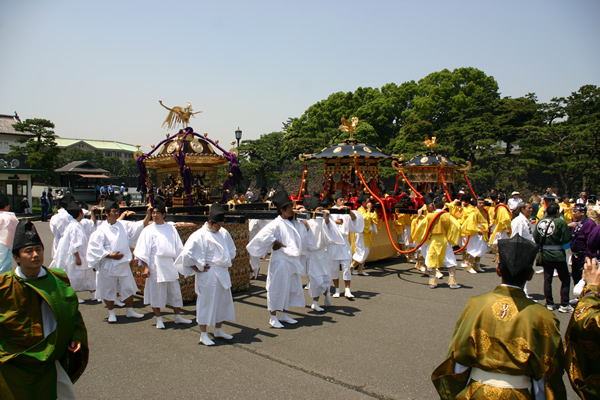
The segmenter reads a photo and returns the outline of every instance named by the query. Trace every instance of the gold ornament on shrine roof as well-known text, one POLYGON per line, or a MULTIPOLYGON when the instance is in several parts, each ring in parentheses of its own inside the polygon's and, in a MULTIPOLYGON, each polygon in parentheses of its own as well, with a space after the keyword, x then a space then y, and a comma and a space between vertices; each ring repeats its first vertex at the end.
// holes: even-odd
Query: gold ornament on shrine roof
MULTIPOLYGON (((171 108, 164 105, 160 99, 159 102, 165 109, 169 110, 169 114, 163 123, 162 126, 168 129, 174 129, 179 123, 184 128, 188 127, 190 118, 196 114, 202 113, 204 111, 193 112, 191 103, 187 102, 185 108, 178 106, 171 108)), ((167 137, 169 136, 167 133, 167 137)))
POLYGON ((431 139, 427 136, 426 135, 424 142, 425 145, 430 148, 431 151, 433 151, 433 149, 437 143, 437 137, 432 137, 431 139))
POLYGON ((348 132, 350 135, 350 139, 353 139, 353 133, 358 125, 359 119, 357 116, 351 118, 351 122, 348 122, 345 117, 346 116, 342 116, 341 119, 342 125, 340 125, 339 129, 343 132, 348 132))

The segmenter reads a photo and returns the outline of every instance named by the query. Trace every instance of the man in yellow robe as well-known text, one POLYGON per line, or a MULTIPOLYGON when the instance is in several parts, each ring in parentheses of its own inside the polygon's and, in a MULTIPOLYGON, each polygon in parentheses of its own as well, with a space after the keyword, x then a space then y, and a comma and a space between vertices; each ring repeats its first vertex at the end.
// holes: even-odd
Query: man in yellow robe
MULTIPOLYGON (((425 263, 425 258, 427 254, 427 243, 425 243, 413 253, 416 261, 415 268, 421 272, 427 275, 425 263)), ((411 242, 416 247, 422 242, 424 237, 423 232, 417 233, 417 228, 420 220, 417 215, 413 214, 411 220, 411 242)), ((420 209, 422 216, 426 216, 434 211, 433 199, 428 192, 424 197, 424 205, 420 209)), ((441 278, 442 274, 438 272, 441 278)))
POLYGON ((477 200, 477 206, 461 224, 461 230, 462 234, 469 237, 465 255, 463 257, 463 262, 462 267, 466 267, 468 272, 472 273, 485 272, 480 266, 481 259, 485 254, 487 250, 487 245, 489 225, 489 217, 484 207, 485 201, 482 197, 477 200))
MULTIPOLYGON (((548 205, 558 201, 560 199, 556 196, 551 194, 547 194, 543 196, 543 200, 537 214, 536 213, 536 217, 538 221, 546 217, 546 209, 548 205)), ((562 216, 562 207, 559 212, 562 216)))
MULTIPOLYGON (((471 204, 472 198, 470 195, 466 194, 461 197, 462 214, 460 219, 458 220, 461 226, 462 226, 469 216, 475 209, 475 205, 471 204)), ((465 232, 461 232, 461 239, 460 237, 459 246, 464 249, 462 250, 463 262, 466 262, 466 249, 465 244, 468 236, 463 233, 465 232)))
MULTIPOLYGON (((412 218, 413 214, 408 214, 400 213, 396 212, 394 223, 394 225, 397 235, 397 239, 400 250, 405 251, 409 250, 415 246, 414 242, 411 241, 411 228, 412 218)), ((407 262, 411 263, 415 262, 414 252, 406 254, 407 262)), ((398 253, 398 257, 402 254, 398 253)))
POLYGON ((581 293, 576 307, 573 313, 565 335, 565 347, 566 369, 572 386, 576 393, 583 399, 600 399, 600 353, 597 348, 600 341, 600 270, 596 260, 587 258, 583 273, 583 279, 586 284, 581 293))
MULTIPOLYGON (((453 258, 452 246, 456 245, 460 236, 460 227, 457 220, 444 210, 444 200, 439 197, 434 200, 435 212, 428 212, 424 218, 422 208, 417 215, 417 223, 415 237, 420 243, 427 234, 427 249, 426 264, 429 277, 429 284, 430 288, 437 288, 436 275, 441 267, 451 260, 447 260, 448 250, 453 258)), ((449 264, 449 276, 448 286, 453 289, 461 287, 457 283, 455 276, 455 269, 456 261, 454 257, 454 262, 449 264)))
POLYGON ((510 238, 511 233, 512 212, 511 212, 506 204, 506 195, 501 192, 498 196, 499 201, 495 208, 494 228, 489 240, 489 244, 493 246, 496 253, 495 262, 499 262, 499 258, 497 250, 497 240, 510 238))
POLYGON ((562 208, 563 217, 567 223, 568 224, 573 221, 573 210, 574 204, 570 203, 569 195, 567 194, 563 194, 562 197, 562 202, 558 204, 562 208))
POLYGON ((562 377, 564 365, 564 352, 558 320, 551 311, 527 298, 522 289, 524 284, 534 276, 532 266, 538 250, 537 245, 517 235, 512 238, 499 240, 500 262, 495 269, 503 282, 492 292, 471 298, 457 322, 445 361, 435 369, 431 377, 441 399, 531 399, 535 398, 556 399, 566 399, 566 391, 562 377))

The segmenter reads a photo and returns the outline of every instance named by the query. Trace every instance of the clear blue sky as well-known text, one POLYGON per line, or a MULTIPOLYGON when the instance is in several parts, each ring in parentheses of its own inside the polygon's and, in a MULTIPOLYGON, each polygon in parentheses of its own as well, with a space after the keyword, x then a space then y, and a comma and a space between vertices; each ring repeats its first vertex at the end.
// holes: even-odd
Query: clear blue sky
POLYGON ((155 1, 127 0, 81 1, 7 0, 0 2, 0 114, 18 113, 23 118, 44 118, 55 122, 58 136, 121 141, 145 146, 161 141, 167 132, 160 126, 168 113, 158 103, 159 99, 171 107, 191 102, 195 110, 205 110, 191 121, 194 130, 226 143, 233 141, 236 128, 242 129, 244 139, 256 139, 262 134, 280 130, 285 119, 300 116, 310 106, 335 92, 422 79, 431 72, 462 67, 476 67, 497 80, 502 96, 518 97, 534 91, 541 102, 570 94, 585 84, 600 85, 600 0, 530 0, 328 1, 155 1))

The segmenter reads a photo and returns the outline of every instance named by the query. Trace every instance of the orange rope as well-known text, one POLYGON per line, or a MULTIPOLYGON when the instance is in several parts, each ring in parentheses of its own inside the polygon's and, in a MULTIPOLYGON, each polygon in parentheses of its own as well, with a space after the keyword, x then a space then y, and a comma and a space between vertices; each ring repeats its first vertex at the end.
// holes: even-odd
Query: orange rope
MULTIPOLYGON (((402 175, 405 181, 409 186, 417 195, 417 196, 421 196, 421 195, 411 184, 405 175, 402 169, 400 167, 399 171, 402 175)), ((356 160, 355 161, 356 163, 356 160)), ((362 179, 362 176, 361 177, 362 179)))
POLYGON ((474 198, 476 198, 478 197, 475 193, 472 187, 465 171, 463 171, 463 174, 465 179, 472 194, 474 198))
POLYGON ((449 203, 450 202, 452 201, 452 199, 449 193, 447 188, 447 184, 443 173, 443 168, 440 168, 440 174, 442 178, 444 189, 449 203))
POLYGON ((307 169, 307 165, 305 162, 305 165, 302 177, 300 191, 299 190, 298 200, 300 200, 303 198, 302 195, 305 178, 307 169))
POLYGON ((414 248, 408 251, 404 251, 398 248, 395 243, 392 236, 390 229, 384 202, 371 190, 366 183, 362 174, 360 171, 356 157, 354 159, 356 170, 362 182, 365 187, 374 198, 381 203, 387 231, 390 242, 397 252, 401 254, 406 254, 413 253, 423 245, 427 239, 430 231, 433 224, 441 214, 446 213, 446 211, 442 211, 436 214, 428 226, 423 240, 414 248))
POLYGON ((396 178, 394 191, 394 195, 396 193, 398 189, 398 185, 400 174, 400 172, 398 172, 396 178))

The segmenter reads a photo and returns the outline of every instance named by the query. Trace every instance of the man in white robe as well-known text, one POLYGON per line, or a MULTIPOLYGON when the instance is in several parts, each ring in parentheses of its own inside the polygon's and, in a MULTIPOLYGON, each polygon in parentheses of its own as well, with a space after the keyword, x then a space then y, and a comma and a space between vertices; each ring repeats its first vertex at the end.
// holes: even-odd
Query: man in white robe
POLYGON ((65 208, 67 204, 75 200, 69 195, 67 195, 61 199, 61 200, 58 204, 58 209, 56 214, 51 217, 49 224, 50 229, 54 237, 52 252, 53 258, 56 253, 57 248, 61 238, 64 233, 67 226, 74 218, 67 212, 65 208))
MULTIPOLYGON (((260 219, 249 219, 249 241, 251 241, 261 229, 267 225, 271 221, 260 219)), ((253 271, 253 277, 256 279, 258 276, 260 265, 260 258, 258 257, 250 256, 249 259, 251 267, 253 271)), ((267 192, 266 188, 262 188, 260 194, 257 199, 252 203, 257 203, 266 202, 267 198, 267 192)))
POLYGON ((195 290, 197 294, 197 322, 201 331, 200 343, 209 346, 214 344, 207 334, 207 326, 215 326, 214 337, 230 340, 234 337, 221 329, 224 320, 235 321, 235 315, 231 289, 231 279, 228 271, 236 254, 236 247, 231 236, 227 230, 223 228, 224 220, 224 208, 218 204, 212 204, 209 221, 189 237, 176 261, 176 265, 184 276, 189 276, 195 272, 195 290))
POLYGON ((174 261, 184 248, 180 237, 174 226, 165 222, 166 208, 162 199, 157 198, 151 212, 153 223, 145 227, 138 238, 134 253, 135 257, 144 268, 143 276, 146 277, 144 291, 144 304, 150 304, 156 318, 156 328, 161 329, 166 328, 161 314, 161 308, 165 308, 168 303, 174 308, 174 323, 179 324, 189 324, 193 321, 181 317, 181 309, 183 302, 179 280, 179 274, 174 265, 174 261))
POLYGON ((304 297, 301 278, 304 269, 300 259, 302 244, 301 237, 297 229, 299 222, 289 220, 294 214, 291 201, 285 191, 281 191, 274 194, 272 198, 280 215, 261 230, 247 246, 247 250, 251 256, 264 258, 267 253, 272 250, 266 284, 268 309, 270 313, 270 325, 274 328, 283 328, 281 321, 292 324, 299 322, 287 315, 289 307, 304 307, 304 297), (279 320, 276 314, 280 310, 279 320))
POLYGON ((119 292, 126 306, 126 316, 132 318, 143 318, 144 314, 139 314, 133 310, 133 296, 137 291, 137 286, 129 264, 132 259, 131 248, 135 246, 136 241, 142 229, 147 225, 150 218, 150 211, 144 220, 133 223, 124 223, 118 219, 120 211, 118 203, 112 200, 106 200, 104 212, 106 216, 106 222, 100 224, 90 238, 88 245, 87 261, 89 265, 97 270, 97 299, 103 299, 109 311, 108 323, 113 323, 117 321, 114 306, 117 299, 117 292, 119 292))
MULTIPOLYGON (((62 209, 66 210, 72 218, 70 222, 62 234, 52 261, 49 268, 60 268, 64 270, 69 278, 71 286, 75 292, 88 291, 92 292, 92 298, 95 297, 96 286, 95 275, 93 269, 89 265, 86 258, 89 236, 85 231, 84 227, 81 223, 83 217, 83 213, 81 208, 76 202, 72 202, 62 209)), ((79 303, 83 303, 84 299, 78 298, 79 303)))
MULTIPOLYGON (((518 204, 516 209, 519 215, 511 220, 511 238, 517 235, 517 234, 526 239, 534 243, 535 243, 533 236, 533 230, 532 225, 529 219, 533 212, 533 208, 531 203, 527 202, 522 202, 518 204)), ((528 293, 528 281, 526 281, 523 289, 527 298, 532 298, 528 293)))
MULTIPOLYGON (((348 238, 349 232, 362 232, 364 228, 364 220, 357 217, 358 212, 350 211, 349 214, 331 214, 329 228, 332 230, 336 229, 342 238, 342 242, 336 241, 329 246, 328 252, 331 263, 330 275, 334 286, 336 290, 332 297, 336 298, 340 297, 339 279, 340 267, 342 271, 342 276, 345 286, 345 298, 355 298, 350 290, 351 276, 351 266, 352 256, 351 247, 348 238)), ((350 209, 345 204, 345 200, 342 190, 337 190, 334 200, 335 204, 333 209, 350 209)))
POLYGON ((100 209, 96 206, 93 206, 90 211, 84 208, 86 205, 82 205, 82 210, 84 218, 80 221, 88 238, 92 236, 90 235, 96 230, 97 222, 95 211, 100 209))
POLYGON ((318 312, 322 312, 325 310, 318 305, 318 301, 321 295, 325 296, 325 306, 331 306, 330 293, 331 280, 330 273, 330 264, 327 252, 328 245, 331 243, 326 226, 330 223, 329 216, 329 211, 319 206, 319 197, 312 196, 305 205, 307 209, 324 213, 324 218, 315 218, 307 221, 308 229, 308 239, 307 248, 308 252, 307 261, 307 272, 309 280, 309 296, 313 299, 311 309, 318 312))

